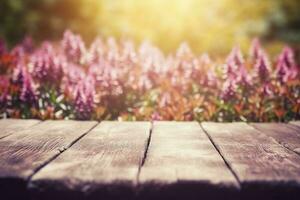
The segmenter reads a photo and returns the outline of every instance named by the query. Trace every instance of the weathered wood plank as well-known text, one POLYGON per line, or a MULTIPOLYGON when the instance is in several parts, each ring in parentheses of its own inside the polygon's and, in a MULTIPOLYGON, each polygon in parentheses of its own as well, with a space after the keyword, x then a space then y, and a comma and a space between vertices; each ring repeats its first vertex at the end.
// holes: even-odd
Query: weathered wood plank
POLYGON ((134 198, 138 172, 143 159, 150 133, 151 122, 102 122, 89 133, 65 152, 35 175, 33 177, 30 183, 30 188, 33 199, 103 199, 129 199, 134 198))
POLYGON ((289 123, 298 127, 300 127, 300 121, 293 121, 289 122, 289 123))
POLYGON ((235 173, 241 182, 243 199, 298 199, 300 194, 300 157, 290 150, 284 148, 271 138, 245 123, 210 123, 206 122, 201 124, 207 133, 208 133, 218 149, 228 163, 231 168, 235 173))
POLYGON ((151 140, 146 159, 141 171, 139 178, 139 182, 141 195, 141 199, 234 199, 239 189, 239 185, 233 174, 227 167, 222 158, 212 144, 197 122, 154 122, 151 140))
POLYGON ((300 155, 300 129, 298 130, 293 126, 288 124, 280 123, 253 123, 249 124, 251 125, 263 133, 273 138, 280 144, 292 151, 300 155))
POLYGON ((0 139, 17 132, 19 130, 25 129, 37 124, 41 121, 37 120, 30 120, 12 119, 3 119, 1 120, 0 121, 0 139))
POLYGON ((97 124, 96 122, 63 121, 46 121, 27 129, 18 131, 18 133, 11 135, 0 140, 0 195, 5 199, 24 199, 28 198, 26 188, 27 181, 36 171, 71 145, 71 144, 97 124))

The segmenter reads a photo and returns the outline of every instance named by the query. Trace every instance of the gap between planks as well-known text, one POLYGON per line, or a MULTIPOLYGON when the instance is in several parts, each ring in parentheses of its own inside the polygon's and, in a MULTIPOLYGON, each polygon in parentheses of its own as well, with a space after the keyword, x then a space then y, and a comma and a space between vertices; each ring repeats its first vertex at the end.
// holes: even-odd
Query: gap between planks
POLYGON ((136 179, 138 185, 139 183, 139 179, 142 167, 143 167, 147 158, 149 148, 151 141, 153 129, 153 126, 154 122, 152 121, 150 122, 151 124, 149 131, 149 134, 147 142, 145 146, 144 154, 140 165, 138 171, 136 179))
POLYGON ((247 124, 268 137, 272 138, 274 141, 284 148, 300 156, 300 127, 298 127, 292 124, 280 123, 247 123, 247 124))
POLYGON ((79 137, 73 141, 71 142, 69 146, 62 148, 64 149, 59 149, 59 154, 55 155, 51 158, 48 159, 50 160, 45 161, 45 163, 41 165, 41 166, 34 170, 34 172, 28 177, 27 182, 27 186, 29 185, 32 178, 35 174, 36 174, 43 168, 49 164, 64 152, 70 148, 77 142, 93 130, 96 126, 100 124, 102 122, 98 122, 89 129, 79 137))
POLYGON ((241 183, 237 175, 233 169, 232 168, 228 161, 226 160, 225 156, 221 153, 220 149, 216 143, 214 142, 212 138, 204 128, 200 122, 199 125, 210 141, 216 150, 222 158, 224 162, 232 174, 235 178, 238 183, 240 188, 241 188, 241 183))

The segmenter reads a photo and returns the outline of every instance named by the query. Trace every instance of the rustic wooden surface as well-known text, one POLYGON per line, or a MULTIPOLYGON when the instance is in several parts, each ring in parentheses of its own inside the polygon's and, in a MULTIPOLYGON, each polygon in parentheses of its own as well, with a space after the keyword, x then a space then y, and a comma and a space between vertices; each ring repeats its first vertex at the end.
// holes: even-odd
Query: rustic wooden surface
POLYGON ((11 119, 7 119, 5 120, 0 120, 0 139, 8 136, 12 134, 17 132, 19 130, 28 128, 39 123, 41 121, 35 120, 29 120, 11 119))
POLYGON ((290 124, 294 125, 300 128, 300 121, 291 121, 290 124))
POLYGON ((282 124, 276 123, 251 123, 252 126, 256 128, 256 129, 273 138, 280 144, 285 147, 292 151, 299 154, 300 156, 300 136, 299 131, 300 133, 300 127, 298 131, 298 127, 294 127, 293 125, 280 123, 282 124))
POLYGON ((300 155, 298 149, 300 145, 300 129, 299 122, 295 121, 288 124, 266 123, 247 123, 179 122, 119 122, 67 121, 7 120, 0 120, 0 199, 7 200, 23 199, 27 200, 54 199, 175 199, 252 199, 258 200, 277 199, 299 199, 300 193, 300 155))
POLYGON ((232 199, 239 187, 238 183, 233 175, 224 162, 222 158, 214 147, 197 122, 154 122, 150 145, 148 150, 146 159, 140 173, 139 180, 142 190, 142 195, 143 199, 199 199, 199 197, 207 199, 232 199))
POLYGON ((81 199, 85 197, 89 199, 99 199, 99 196, 104 199, 130 199, 134 197, 138 174, 147 146, 150 133, 151 122, 102 122, 83 138, 62 155, 45 167, 37 174, 33 178, 30 187, 32 191, 32 195, 34 199, 81 199))
POLYGON ((295 153, 285 148, 277 142, 274 138, 267 135, 244 123, 207 123, 202 123, 203 127, 207 132, 235 174, 242 185, 243 199, 299 199, 300 193, 300 157, 295 153))
POLYGON ((96 122, 63 121, 45 121, 29 128, 28 129, 20 130, 16 133, 8 136, 0 140, 0 194, 5 198, 18 199, 27 197, 26 191, 27 184, 27 180, 42 167, 45 165, 70 146, 74 142, 80 137, 87 132, 94 126, 96 126, 96 122))

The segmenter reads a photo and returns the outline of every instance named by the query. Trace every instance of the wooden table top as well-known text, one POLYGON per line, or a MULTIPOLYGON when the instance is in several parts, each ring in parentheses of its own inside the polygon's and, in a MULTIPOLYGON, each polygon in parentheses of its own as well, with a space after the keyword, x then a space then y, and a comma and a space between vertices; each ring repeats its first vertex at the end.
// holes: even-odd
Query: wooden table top
POLYGON ((288 123, 250 123, 236 122, 232 123, 196 122, 180 122, 164 121, 160 122, 74 121, 51 121, 4 119, 0 121, 0 199, 5 200, 23 199, 27 200, 86 199, 176 199, 247 199, 251 200, 268 199, 300 199, 300 120, 288 123))

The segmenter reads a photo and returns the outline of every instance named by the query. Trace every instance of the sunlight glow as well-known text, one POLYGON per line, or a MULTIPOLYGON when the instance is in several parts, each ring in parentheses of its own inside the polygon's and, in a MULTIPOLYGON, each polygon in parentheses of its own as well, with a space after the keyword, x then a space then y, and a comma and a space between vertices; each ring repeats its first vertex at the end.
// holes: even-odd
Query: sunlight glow
POLYGON ((131 0, 118 0, 112 1, 104 0, 98 1, 102 11, 96 14, 99 24, 99 33, 106 36, 113 35, 120 37, 129 37, 139 41, 147 39, 158 45, 165 50, 169 51, 178 47, 181 42, 187 41, 194 50, 199 51, 205 50, 211 52, 218 52, 220 53, 229 51, 225 47, 230 46, 236 43, 243 44, 242 49, 249 45, 249 38, 263 34, 268 25, 266 21, 261 19, 268 15, 275 9, 271 0, 266 0, 261 3, 256 0, 251 1, 225 0, 213 0, 209 1, 203 0, 153 0, 149 1, 131 0))

